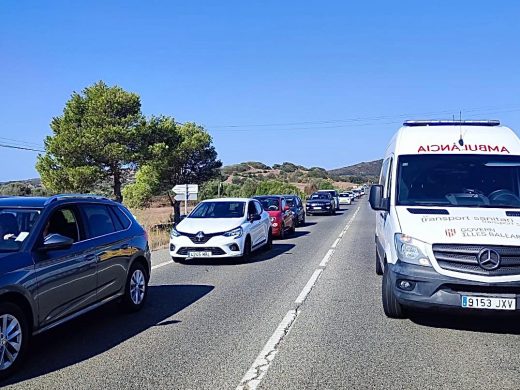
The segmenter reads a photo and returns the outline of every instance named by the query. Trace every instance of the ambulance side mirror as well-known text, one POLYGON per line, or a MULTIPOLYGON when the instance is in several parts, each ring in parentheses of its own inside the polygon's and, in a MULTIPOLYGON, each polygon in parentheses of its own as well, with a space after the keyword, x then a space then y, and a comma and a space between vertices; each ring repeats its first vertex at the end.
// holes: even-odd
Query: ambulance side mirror
POLYGON ((373 185, 370 190, 369 201, 370 205, 373 210, 380 211, 389 211, 389 204, 388 199, 383 198, 383 185, 373 185))

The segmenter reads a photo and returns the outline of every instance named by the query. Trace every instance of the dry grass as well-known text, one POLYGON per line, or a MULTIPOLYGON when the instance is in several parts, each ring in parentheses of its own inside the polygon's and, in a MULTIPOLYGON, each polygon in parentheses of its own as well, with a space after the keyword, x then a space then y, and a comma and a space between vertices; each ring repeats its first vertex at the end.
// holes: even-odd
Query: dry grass
POLYGON ((151 250, 166 248, 169 242, 169 236, 171 225, 171 220, 172 208, 163 206, 161 207, 153 207, 145 209, 135 209, 131 211, 138 221, 148 233, 149 243, 151 250))

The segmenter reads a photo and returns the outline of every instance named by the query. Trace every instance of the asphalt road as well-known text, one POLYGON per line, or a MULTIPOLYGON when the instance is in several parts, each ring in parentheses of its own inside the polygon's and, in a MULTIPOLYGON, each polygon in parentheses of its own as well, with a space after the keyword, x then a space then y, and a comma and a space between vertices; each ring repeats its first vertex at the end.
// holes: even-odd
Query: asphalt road
POLYGON ((113 304, 36 338, 25 366, 6 384, 9 388, 30 389, 134 389, 138 388, 171 389, 236 389, 240 384, 264 389, 441 388, 520 388, 520 317, 489 317, 418 313, 406 320, 390 320, 384 316, 380 301, 381 279, 374 273, 374 217, 364 199, 335 216, 309 217, 307 226, 299 228, 295 237, 276 242, 272 251, 259 253, 249 263, 202 261, 186 264, 173 264, 165 250, 153 254, 154 265, 147 308, 136 314, 124 314, 113 304))

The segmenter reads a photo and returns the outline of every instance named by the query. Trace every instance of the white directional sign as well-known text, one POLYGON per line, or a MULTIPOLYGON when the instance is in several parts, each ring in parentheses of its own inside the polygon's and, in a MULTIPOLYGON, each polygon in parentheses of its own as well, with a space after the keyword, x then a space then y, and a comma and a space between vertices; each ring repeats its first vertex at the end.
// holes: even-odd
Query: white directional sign
POLYGON ((181 201, 185 202, 184 206, 185 214, 187 214, 187 201, 192 200, 197 200, 197 196, 199 191, 199 188, 197 184, 183 184, 174 186, 172 190, 175 194, 175 200, 181 201))
MULTIPOLYGON (((174 198, 178 201, 185 201, 186 195, 183 193, 179 194, 176 194, 174 198)), ((189 193, 188 196, 188 200, 193 201, 198 199, 197 194, 195 193, 189 193)))
POLYGON ((176 194, 183 194, 187 192, 189 194, 195 194, 199 192, 199 186, 196 184, 180 184, 182 185, 177 185, 173 187, 172 191, 176 194))

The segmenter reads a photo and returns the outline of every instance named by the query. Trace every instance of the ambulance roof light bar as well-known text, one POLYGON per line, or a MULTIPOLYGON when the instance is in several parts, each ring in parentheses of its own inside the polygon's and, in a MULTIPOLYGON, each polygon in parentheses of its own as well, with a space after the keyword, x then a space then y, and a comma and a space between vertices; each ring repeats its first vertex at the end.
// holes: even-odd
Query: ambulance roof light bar
POLYGON ((428 126, 491 126, 500 126, 500 120, 408 120, 403 123, 403 126, 409 127, 428 126))

